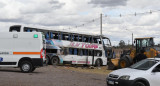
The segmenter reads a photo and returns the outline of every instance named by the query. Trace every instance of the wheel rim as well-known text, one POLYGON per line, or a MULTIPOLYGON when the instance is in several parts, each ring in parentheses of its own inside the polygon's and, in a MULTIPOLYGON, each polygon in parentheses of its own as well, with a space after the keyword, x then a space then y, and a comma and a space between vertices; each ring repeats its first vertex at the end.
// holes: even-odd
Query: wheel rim
POLYGON ((30 65, 28 64, 23 64, 22 66, 22 70, 25 71, 29 71, 30 69, 30 65))
POLYGON ((122 68, 126 67, 126 62, 125 61, 121 61, 120 63, 121 67, 122 68))
POLYGON ((57 64, 58 62, 58 60, 57 59, 53 59, 53 64, 57 64))

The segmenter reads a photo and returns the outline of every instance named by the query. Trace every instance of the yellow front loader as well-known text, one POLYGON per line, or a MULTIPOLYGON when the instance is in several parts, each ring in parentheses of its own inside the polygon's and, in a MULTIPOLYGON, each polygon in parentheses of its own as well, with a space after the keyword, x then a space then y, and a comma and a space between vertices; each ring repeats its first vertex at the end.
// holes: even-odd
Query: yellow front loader
POLYGON ((159 48, 154 46, 154 44, 153 37, 147 37, 145 38, 135 38, 134 42, 135 46, 136 47, 133 47, 129 50, 128 51, 124 50, 122 54, 121 53, 120 58, 110 59, 109 60, 108 65, 108 69, 112 69, 123 68, 128 67, 136 62, 137 58, 140 59, 147 57, 148 58, 152 58, 156 56, 159 56, 159 51, 158 53, 159 48))

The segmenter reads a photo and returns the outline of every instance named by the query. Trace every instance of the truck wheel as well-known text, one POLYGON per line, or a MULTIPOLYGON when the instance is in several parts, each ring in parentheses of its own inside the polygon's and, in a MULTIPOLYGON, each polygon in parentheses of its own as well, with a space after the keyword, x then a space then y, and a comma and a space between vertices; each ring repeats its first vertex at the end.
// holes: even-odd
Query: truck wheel
POLYGON ((147 86, 142 82, 136 82, 134 86, 147 86))
POLYGON ((59 63, 59 59, 57 57, 53 57, 51 60, 51 64, 53 65, 57 65, 59 63))
POLYGON ((118 64, 119 66, 119 68, 124 68, 130 66, 130 63, 128 59, 124 57, 122 59, 121 57, 118 64))
POLYGON ((100 59, 97 59, 95 63, 96 68, 97 67, 100 67, 101 66, 101 62, 100 59))
POLYGON ((32 72, 33 68, 32 63, 29 61, 23 61, 20 66, 21 71, 25 73, 27 73, 32 72))

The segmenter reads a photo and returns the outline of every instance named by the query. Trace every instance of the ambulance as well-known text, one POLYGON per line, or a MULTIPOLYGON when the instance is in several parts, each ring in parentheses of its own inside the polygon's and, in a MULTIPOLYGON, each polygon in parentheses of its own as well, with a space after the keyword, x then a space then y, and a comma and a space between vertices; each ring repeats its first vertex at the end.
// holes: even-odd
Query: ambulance
POLYGON ((22 72, 26 73, 33 72, 36 68, 41 67, 44 65, 45 59, 45 55, 43 47, 43 40, 42 33, 40 32, 27 32, 29 33, 21 32, 1 32, 0 35, 0 67, 12 67, 16 68, 19 67, 22 72))

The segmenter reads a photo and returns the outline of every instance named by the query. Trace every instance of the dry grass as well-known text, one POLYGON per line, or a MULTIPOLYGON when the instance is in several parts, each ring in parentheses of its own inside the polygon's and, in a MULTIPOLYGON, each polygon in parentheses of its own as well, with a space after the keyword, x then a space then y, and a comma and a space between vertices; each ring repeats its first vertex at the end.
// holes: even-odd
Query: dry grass
POLYGON ((101 66, 100 68, 94 67, 95 68, 88 67, 84 67, 80 66, 76 67, 72 67, 68 65, 66 66, 58 66, 58 68, 68 70, 80 72, 84 73, 88 73, 99 74, 106 75, 111 72, 113 71, 111 70, 107 70, 106 66, 101 66))

